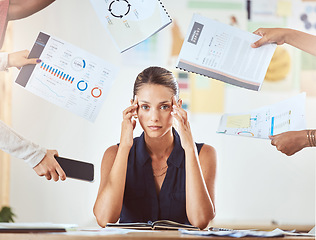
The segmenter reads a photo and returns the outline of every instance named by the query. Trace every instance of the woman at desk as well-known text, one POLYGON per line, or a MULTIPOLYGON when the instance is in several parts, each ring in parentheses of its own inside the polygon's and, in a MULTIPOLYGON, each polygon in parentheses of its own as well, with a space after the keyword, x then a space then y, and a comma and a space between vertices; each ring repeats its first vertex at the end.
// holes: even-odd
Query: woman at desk
POLYGON ((124 222, 145 222, 166 219, 185 224, 191 224, 201 229, 205 228, 215 215, 214 196, 214 185, 216 170, 216 153, 213 147, 205 144, 196 144, 193 139, 186 111, 181 108, 182 101, 179 97, 178 84, 172 73, 164 68, 156 67, 149 67, 139 74, 134 84, 133 98, 130 106, 123 111, 123 119, 121 127, 120 144, 109 147, 104 154, 101 167, 101 180, 97 198, 94 207, 94 213, 100 226, 105 227, 107 223, 124 222), (140 124, 144 131, 140 137, 133 138, 133 131, 137 122, 132 118, 138 118, 140 124), (177 124, 179 133, 173 128, 173 124, 177 124))
MULTIPOLYGON (((286 43, 295 47, 301 50, 316 56, 316 36, 310 34, 295 30, 286 28, 258 28, 254 33, 263 37, 251 45, 255 48, 259 47, 264 44, 269 43, 276 43, 279 45, 286 43)), ((312 130, 291 131, 272 136, 270 136, 271 144, 277 148, 278 150, 287 155, 290 156, 303 149, 307 147, 316 147, 316 129, 312 130)))

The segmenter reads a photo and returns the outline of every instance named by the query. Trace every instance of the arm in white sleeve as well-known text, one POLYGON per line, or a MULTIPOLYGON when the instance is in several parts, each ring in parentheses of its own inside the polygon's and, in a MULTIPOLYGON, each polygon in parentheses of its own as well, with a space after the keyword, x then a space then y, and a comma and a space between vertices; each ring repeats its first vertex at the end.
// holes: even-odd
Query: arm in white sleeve
POLYGON ((5 52, 1 52, 0 55, 0 71, 2 71, 6 70, 8 62, 8 53, 5 52))
POLYGON ((43 148, 22 137, 1 121, 0 122, 0 149, 4 151, 17 158, 23 159, 32 168, 39 164, 46 154, 46 149, 43 148))

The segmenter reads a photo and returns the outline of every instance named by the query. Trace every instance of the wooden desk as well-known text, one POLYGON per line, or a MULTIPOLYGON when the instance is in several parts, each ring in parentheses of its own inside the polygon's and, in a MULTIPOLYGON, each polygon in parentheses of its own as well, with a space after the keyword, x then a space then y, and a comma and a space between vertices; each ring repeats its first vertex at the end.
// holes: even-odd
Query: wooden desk
MULTIPOLYGON (((82 235, 70 235, 54 233, 48 233, 44 234, 40 233, 36 234, 35 233, 31 234, 0 234, 0 240, 61 240, 104 240, 112 239, 119 240, 123 240, 127 239, 134 240, 143 240, 147 239, 152 240, 163 240, 170 239, 174 240, 181 239, 188 239, 205 240, 209 238, 212 240, 231 240, 237 238, 221 237, 209 237, 199 236, 183 235, 177 231, 153 231, 151 232, 133 232, 125 234, 119 235, 92 236, 82 235)), ((280 238, 268 238, 271 240, 275 239, 280 240, 278 239, 287 240, 307 240, 316 239, 313 237, 284 237, 280 238)), ((246 237, 245 240, 251 240, 258 239, 262 240, 263 238, 246 237)))

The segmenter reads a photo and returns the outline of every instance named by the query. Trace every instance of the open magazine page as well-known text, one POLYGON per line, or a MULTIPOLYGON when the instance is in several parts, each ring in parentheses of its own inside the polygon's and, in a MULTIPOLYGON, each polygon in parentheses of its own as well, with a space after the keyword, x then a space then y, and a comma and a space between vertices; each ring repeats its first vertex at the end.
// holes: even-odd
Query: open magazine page
POLYGON ((177 64, 178 68, 210 77, 230 84, 249 89, 259 91, 276 47, 276 44, 267 44, 259 48, 252 48, 250 44, 260 39, 260 36, 256 35, 217 21, 207 18, 195 13, 192 20, 181 50, 177 64))
POLYGON ((153 229, 162 230, 175 229, 173 230, 184 229, 193 229, 198 230, 198 228, 191 225, 183 224, 168 220, 159 220, 152 223, 153 227, 153 229))
POLYGON ((306 94, 303 93, 296 96, 278 103, 260 108, 246 113, 224 114, 221 119, 217 132, 218 133, 233 135, 244 136, 268 139, 270 135, 274 135, 285 132, 302 130, 306 128, 305 117, 305 102, 306 94))
POLYGON ((142 229, 161 230, 172 230, 185 229, 198 230, 198 228, 191 225, 183 224, 168 220, 158 220, 154 222, 149 221, 148 223, 113 223, 115 224, 109 223, 105 226, 108 227, 125 228, 128 229, 142 229))
POLYGON ((131 229, 139 229, 150 230, 152 229, 152 225, 147 223, 143 223, 137 222, 135 223, 107 223, 106 227, 120 228, 131 229))
POLYGON ((144 1, 134 0, 90 0, 100 20, 105 28, 107 29, 113 40, 121 52, 123 52, 145 40, 171 23, 171 20, 163 6, 159 0, 148 0, 144 1))

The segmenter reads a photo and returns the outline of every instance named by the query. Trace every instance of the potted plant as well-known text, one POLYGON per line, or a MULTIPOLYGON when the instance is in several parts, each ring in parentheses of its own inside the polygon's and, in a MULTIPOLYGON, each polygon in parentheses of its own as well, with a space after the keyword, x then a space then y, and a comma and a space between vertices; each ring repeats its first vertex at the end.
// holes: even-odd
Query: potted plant
POLYGON ((2 208, 0 212, 0 222, 14 222, 14 219, 13 219, 16 215, 13 213, 11 208, 6 206, 2 207, 2 208))

